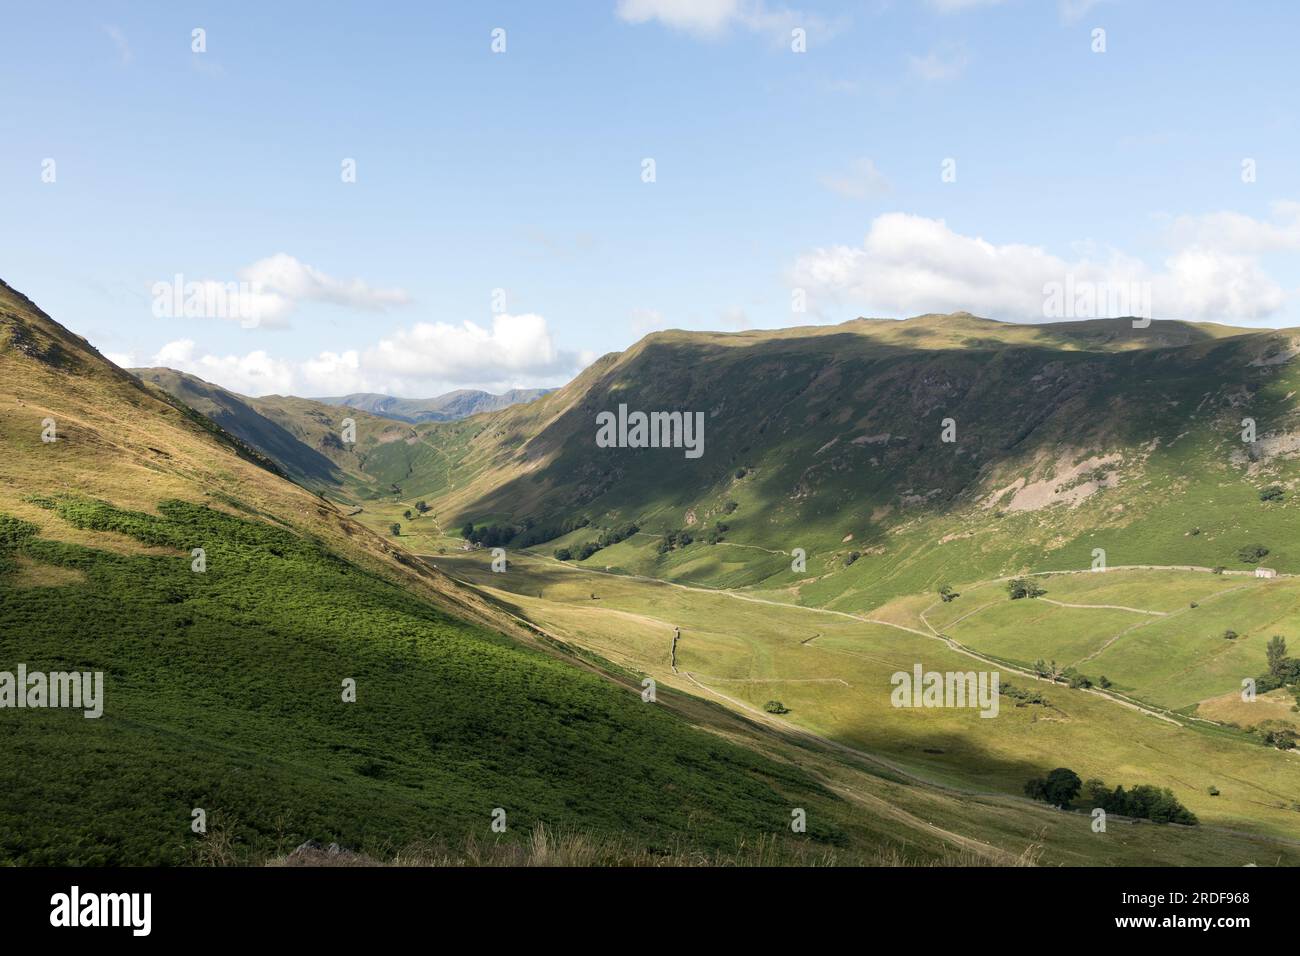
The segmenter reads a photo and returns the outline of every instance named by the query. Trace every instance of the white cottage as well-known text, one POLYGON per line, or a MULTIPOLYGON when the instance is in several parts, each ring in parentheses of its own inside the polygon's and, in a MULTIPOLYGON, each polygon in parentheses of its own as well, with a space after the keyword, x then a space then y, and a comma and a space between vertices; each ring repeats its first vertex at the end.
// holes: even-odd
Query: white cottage
POLYGON ((1255 570, 1255 577, 1260 578, 1272 578, 1276 577, 1276 571, 1273 569, 1262 567, 1257 567, 1255 570))

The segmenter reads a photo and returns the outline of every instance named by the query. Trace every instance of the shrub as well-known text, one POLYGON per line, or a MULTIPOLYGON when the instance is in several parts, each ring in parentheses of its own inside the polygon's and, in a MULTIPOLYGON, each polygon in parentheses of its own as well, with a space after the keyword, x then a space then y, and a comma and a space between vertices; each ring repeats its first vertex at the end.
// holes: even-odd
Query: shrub
POLYGON ((1285 496, 1285 491, 1280 485, 1271 485, 1264 488, 1259 491, 1259 501, 1264 502, 1282 500, 1285 496))
POLYGON ((855 551, 851 551, 844 557, 843 562, 844 567, 849 567, 861 557, 860 552, 855 551))
POLYGON ((401 529, 401 525, 397 522, 393 522, 390 526, 390 531, 393 536, 400 536, 401 529))
POLYGON ((1267 556, 1270 552, 1269 548, 1260 544, 1253 544, 1241 548, 1238 552, 1239 559, 1244 563, 1258 563, 1263 557, 1267 556))
POLYGON ((785 707, 781 701, 777 700, 768 700, 764 706, 764 710, 769 713, 776 714, 784 714, 789 712, 789 709, 785 707))

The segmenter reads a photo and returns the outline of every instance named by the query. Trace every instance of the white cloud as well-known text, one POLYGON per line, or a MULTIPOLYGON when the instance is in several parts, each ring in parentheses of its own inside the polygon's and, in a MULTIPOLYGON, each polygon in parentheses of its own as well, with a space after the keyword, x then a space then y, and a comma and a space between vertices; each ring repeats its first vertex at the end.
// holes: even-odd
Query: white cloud
MULTIPOLYGON (((400 330, 367 348, 323 352, 302 361, 277 359, 260 349, 241 355, 202 354, 192 339, 180 339, 164 345, 148 364, 186 371, 234 391, 252 395, 276 393, 315 396, 371 391, 411 397, 427 397, 465 386, 503 392, 506 388, 561 384, 596 357, 592 354, 570 352, 557 348, 544 318, 534 314, 495 316, 491 328, 473 324, 421 323, 400 330)), ((119 364, 131 364, 131 356, 119 356, 119 364)))
POLYGON ((1004 0, 928 0, 928 5, 942 13, 951 13, 979 7, 999 5, 1004 0))
MULTIPOLYGON (((1068 261, 1037 246, 1015 243, 997 244, 953 231, 944 221, 900 213, 889 213, 875 218, 862 245, 819 248, 800 256, 791 270, 791 282, 811 295, 851 304, 868 314, 903 315, 964 310, 996 318, 1037 321, 1044 320, 1045 287, 1058 282, 1114 288, 1140 283, 1150 290, 1151 304, 1156 317, 1229 321, 1257 321, 1279 312, 1287 296, 1251 256, 1225 248, 1193 244, 1174 249, 1159 271, 1114 249, 1068 261)), ((1276 241, 1277 230, 1259 230, 1265 241, 1276 241)))
POLYGON ((759 33, 767 34, 782 43, 789 42, 792 28, 801 27, 810 35, 826 40, 840 29, 842 22, 829 22, 822 17, 784 8, 770 8, 761 0, 618 0, 616 14, 627 23, 640 24, 656 21, 665 26, 701 37, 717 37, 734 25, 759 33))
POLYGON ((498 378, 520 373, 535 375, 555 374, 573 367, 574 356, 557 350, 544 317, 534 314, 510 315, 494 315, 491 329, 467 321, 458 326, 445 323, 420 323, 383 340, 365 353, 366 367, 403 376, 421 375, 449 378, 472 376, 498 378))
POLYGON ((924 56, 908 56, 909 70, 915 76, 927 81, 935 82, 951 79, 960 75, 968 65, 969 59, 963 48, 948 48, 941 50, 933 50, 924 56))
POLYGON ((295 379, 295 370, 292 363, 275 359, 262 350, 253 351, 241 356, 237 355, 220 356, 208 354, 198 355, 194 340, 184 339, 167 343, 155 354, 150 364, 155 367, 166 367, 187 372, 236 392, 253 395, 274 394, 291 394, 295 379))
POLYGON ((1061 19, 1068 24, 1076 23, 1094 7, 1098 5, 1103 0, 1060 0, 1059 7, 1061 19))
POLYGON ((821 182, 826 188, 844 197, 857 200, 863 200, 884 195, 891 191, 890 183, 875 165, 874 161, 869 158, 861 158, 854 161, 844 173, 822 176, 821 182))
POLYGON ((380 311, 409 303, 409 296, 401 289, 373 288, 360 279, 340 280, 327 275, 287 254, 279 253, 256 262, 240 271, 241 278, 257 287, 272 291, 293 302, 308 301, 325 302, 365 311, 380 311))
POLYGON ((670 27, 700 34, 716 34, 741 14, 741 0, 618 0, 617 15, 627 22, 638 24, 656 20, 670 27))
POLYGON ((319 302, 362 311, 381 311, 410 303, 406 291, 395 288, 375 288, 360 279, 339 280, 283 252, 254 262, 240 271, 238 283, 211 279, 189 280, 181 274, 152 284, 151 293, 154 315, 161 318, 211 318, 236 321, 247 328, 283 328, 289 325, 288 317, 302 302, 319 302))
POLYGON ((1263 221, 1240 213, 1225 211, 1195 216, 1180 216, 1173 221, 1170 231, 1173 241, 1180 245, 1191 245, 1241 253, 1263 253, 1293 250, 1300 250, 1300 202, 1280 201, 1272 204, 1273 221, 1263 221))
POLYGON ((116 25, 104 25, 103 30, 111 39, 118 52, 120 60, 123 65, 131 64, 133 58, 133 54, 128 41, 123 32, 116 25))

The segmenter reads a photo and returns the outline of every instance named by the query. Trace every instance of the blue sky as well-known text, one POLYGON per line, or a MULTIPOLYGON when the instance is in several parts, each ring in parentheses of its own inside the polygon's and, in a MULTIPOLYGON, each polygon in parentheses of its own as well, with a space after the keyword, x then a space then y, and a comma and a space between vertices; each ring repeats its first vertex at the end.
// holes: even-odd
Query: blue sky
POLYGON ((1300 326, 1300 107, 1294 46, 1300 15, 1294 2, 1211 3, 1146 0, 904 0, 781 5, 777 0, 592 0, 570 3, 92 3, 10 5, 0 68, 1 277, 119 362, 178 366, 245 393, 337 394, 366 389, 417 397, 456 388, 560 384, 594 356, 626 347, 651 330, 768 328, 960 309, 1013 321, 1043 321, 1046 282, 1146 292, 1156 316, 1247 325, 1300 326), (219 314, 160 315, 156 283, 244 283, 258 305, 257 322, 219 314), (347 159, 356 161, 355 183, 342 181, 347 159), (505 52, 491 50, 496 28, 504 30, 505 52), (806 52, 794 52, 794 30, 804 30, 806 52))

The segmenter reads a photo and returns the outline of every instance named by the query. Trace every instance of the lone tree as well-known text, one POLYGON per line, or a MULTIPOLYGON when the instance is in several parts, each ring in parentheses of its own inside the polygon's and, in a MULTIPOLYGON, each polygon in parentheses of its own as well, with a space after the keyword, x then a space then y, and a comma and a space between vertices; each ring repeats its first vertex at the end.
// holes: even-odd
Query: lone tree
POLYGON ((1045 589, 1035 581, 1029 578, 1017 578, 1010 581, 1007 586, 1010 597, 1014 600, 1024 598, 1035 598, 1047 593, 1045 589))
POLYGON ((417 511, 423 514, 430 510, 430 506, 423 500, 421 500, 416 503, 415 507, 417 511))
POLYGON ((942 600, 946 603, 950 602, 960 596, 959 592, 954 592, 952 588, 946 584, 939 588, 938 593, 942 600))
POLYGON ((399 522, 393 522, 390 526, 390 531, 392 535, 396 537, 400 535, 401 527, 399 522))
POLYGON ((1047 774, 1046 778, 1033 778, 1026 783, 1024 790, 1026 794, 1032 798, 1046 801, 1062 809, 1068 809, 1071 802, 1079 793, 1083 786, 1082 781, 1072 769, 1062 767, 1054 769, 1047 774))
POLYGON ((769 700, 764 706, 764 710, 769 713, 776 714, 784 714, 789 712, 789 709, 785 707, 781 701, 777 700, 769 700))
POLYGON ((1269 673, 1275 676, 1279 675, 1283 664, 1287 656, 1287 648, 1285 638, 1280 635, 1272 635, 1266 649, 1269 673))

